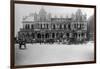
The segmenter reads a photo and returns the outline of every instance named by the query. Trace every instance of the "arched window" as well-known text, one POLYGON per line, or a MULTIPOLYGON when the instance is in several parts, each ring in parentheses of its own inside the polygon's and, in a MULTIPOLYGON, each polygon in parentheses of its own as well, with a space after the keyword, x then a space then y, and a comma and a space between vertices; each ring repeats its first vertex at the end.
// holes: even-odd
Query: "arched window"
POLYGON ((37 35, 37 38, 41 38, 41 34, 39 32, 37 35))
POLYGON ((55 38, 55 33, 52 33, 52 38, 55 38))
POLYGON ((53 24, 53 29, 55 29, 55 24, 53 24))
POLYGON ((81 33, 82 37, 84 36, 84 33, 81 33))
POLYGON ((48 24, 46 25, 47 27, 48 30, 48 24))
POLYGON ((28 29, 30 29, 30 25, 29 24, 27 25, 28 29))
POLYGON ((79 36, 80 38, 80 34, 79 32, 79 36))
POLYGON ((66 29, 66 24, 64 24, 64 29, 66 29))
POLYGON ((27 23, 25 26, 25 29, 27 29, 27 23))
POLYGON ((40 24, 41 26, 41 30, 42 28, 42 24, 40 24))
POLYGON ((76 28, 76 24, 74 24, 74 28, 76 28))
POLYGON ((69 37, 69 33, 66 33, 67 37, 69 37))
POLYGON ((34 29, 34 25, 32 23, 31 28, 32 29, 34 29))
POLYGON ((68 26, 68 29, 72 29, 70 27, 70 23, 68 26))

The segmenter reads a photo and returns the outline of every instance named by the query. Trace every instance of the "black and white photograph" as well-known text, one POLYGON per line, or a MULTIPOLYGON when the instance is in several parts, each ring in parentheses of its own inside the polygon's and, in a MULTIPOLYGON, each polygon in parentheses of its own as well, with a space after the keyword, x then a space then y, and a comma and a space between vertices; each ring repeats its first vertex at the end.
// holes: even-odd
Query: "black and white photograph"
POLYGON ((87 7, 63 6, 53 5, 31 4, 27 4, 15 3, 14 6, 15 10, 14 8, 14 56, 15 66, 32 65, 50 64, 63 63, 67 63, 84 62, 90 62, 95 61, 95 21, 95 9, 91 7, 87 7))

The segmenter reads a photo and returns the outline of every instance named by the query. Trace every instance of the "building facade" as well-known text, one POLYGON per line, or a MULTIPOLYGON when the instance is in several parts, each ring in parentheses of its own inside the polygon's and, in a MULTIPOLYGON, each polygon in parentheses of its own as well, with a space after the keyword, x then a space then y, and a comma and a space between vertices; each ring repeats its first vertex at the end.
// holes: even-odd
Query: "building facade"
POLYGON ((23 29, 22 27, 18 33, 18 39, 20 39, 30 43, 30 42, 33 43, 38 42, 36 43, 41 43, 41 42, 43 43, 48 42, 46 43, 51 42, 66 42, 64 43, 71 42, 82 42, 86 41, 87 37, 87 21, 86 14, 83 14, 79 8, 76 13, 71 15, 71 17, 56 17, 58 16, 52 17, 52 16, 49 12, 48 14, 44 8, 41 8, 39 12, 40 13, 35 13, 31 14, 28 16, 23 18, 22 25, 23 23, 23 29))

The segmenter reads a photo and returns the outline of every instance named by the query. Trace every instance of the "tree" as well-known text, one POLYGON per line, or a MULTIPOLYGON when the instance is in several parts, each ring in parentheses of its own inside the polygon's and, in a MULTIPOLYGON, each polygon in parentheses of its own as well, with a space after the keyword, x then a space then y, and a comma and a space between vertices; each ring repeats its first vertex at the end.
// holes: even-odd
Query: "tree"
POLYGON ((93 15, 89 17, 88 20, 88 25, 87 29, 89 30, 87 30, 88 34, 88 38, 89 40, 93 40, 94 30, 94 16, 93 15))

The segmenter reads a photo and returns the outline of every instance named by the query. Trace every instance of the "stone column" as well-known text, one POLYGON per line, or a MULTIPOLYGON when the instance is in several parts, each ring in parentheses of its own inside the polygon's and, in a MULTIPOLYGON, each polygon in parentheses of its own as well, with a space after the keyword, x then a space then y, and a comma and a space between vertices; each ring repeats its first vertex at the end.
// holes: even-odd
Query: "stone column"
POLYGON ((86 35, 86 33, 84 33, 85 40, 87 38, 86 35))
POLYGON ((69 33, 69 36, 72 37, 72 33, 69 33))
POLYGON ((50 39, 52 39, 52 33, 50 33, 50 39))

